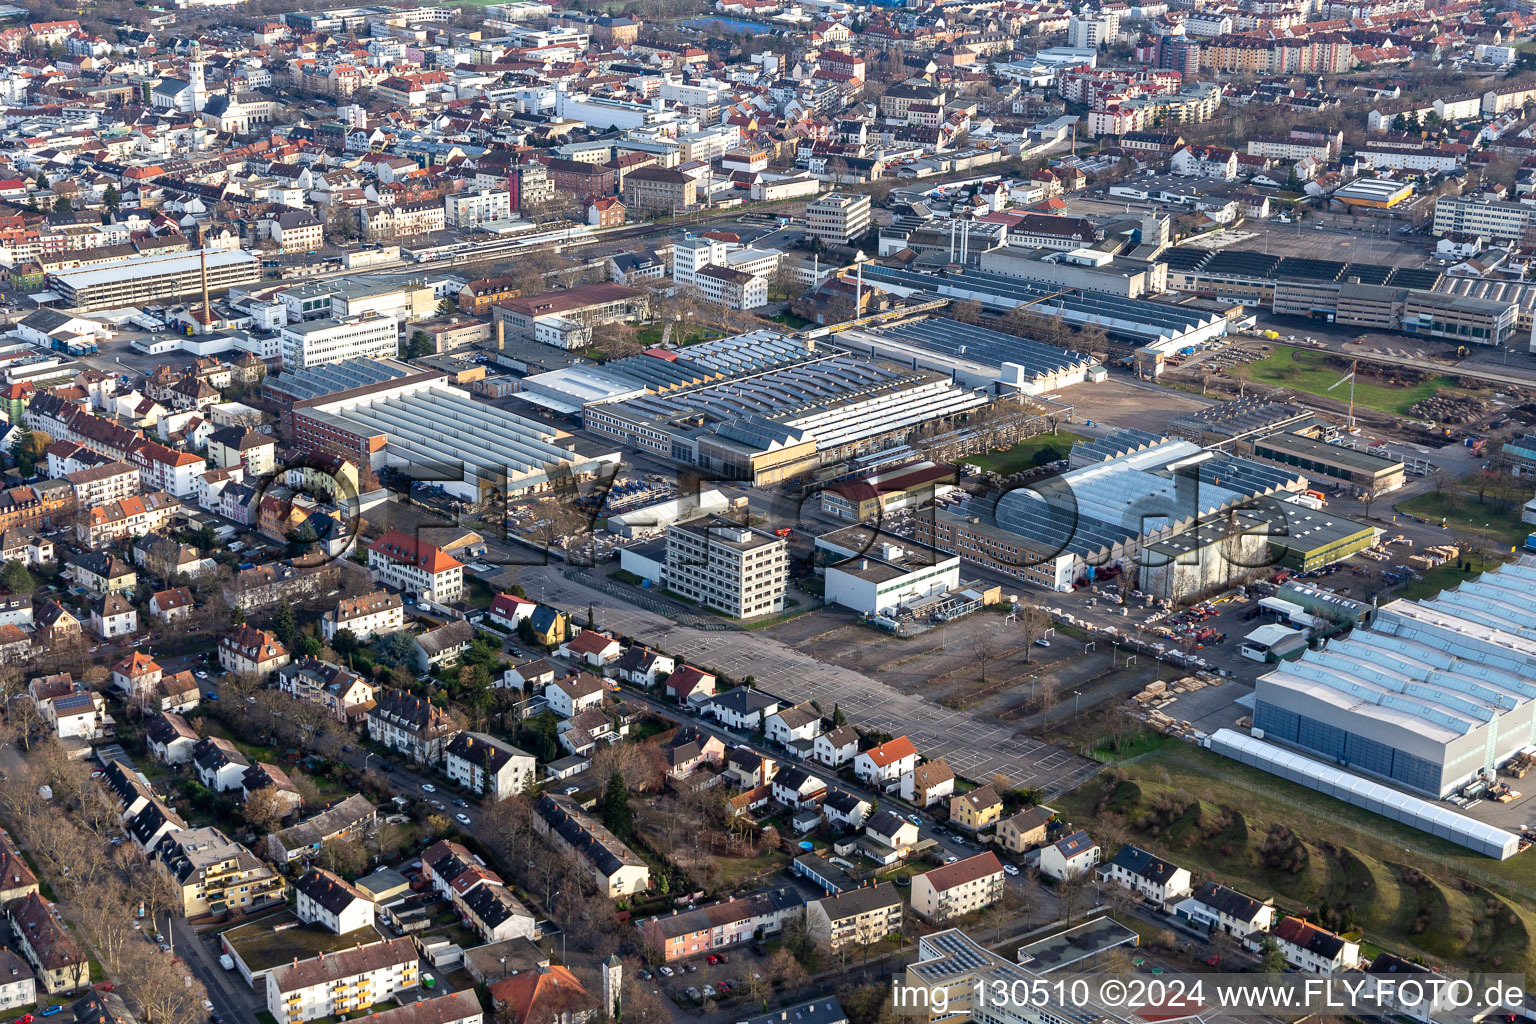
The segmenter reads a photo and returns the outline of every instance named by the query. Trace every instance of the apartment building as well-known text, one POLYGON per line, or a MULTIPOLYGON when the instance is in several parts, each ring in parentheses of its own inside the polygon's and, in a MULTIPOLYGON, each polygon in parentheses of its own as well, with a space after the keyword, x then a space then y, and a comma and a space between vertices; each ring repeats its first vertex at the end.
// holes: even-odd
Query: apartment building
POLYGON ((806 910, 807 930, 813 941, 834 951, 850 946, 866 946, 871 945, 900 930, 902 922, 902 902, 899 892, 892 883, 887 882, 839 893, 808 904, 806 910))
POLYGON ((528 790, 535 778, 535 759, 533 755, 482 733, 464 732, 455 736, 445 749, 444 771, 451 780, 479 794, 491 794, 498 800, 528 790))
POLYGON ((386 688, 378 692, 374 706, 368 710, 366 720, 370 739, 382 743, 390 749, 406 753, 419 763, 437 764, 442 758, 445 747, 456 733, 446 712, 421 697, 391 688, 386 688))
POLYGON ((30 891, 22 898, 5 906, 5 915, 19 950, 35 972, 38 987, 50 994, 73 992, 89 985, 89 960, 70 935, 67 927, 55 912, 55 908, 36 891, 30 891))
POLYGON ((697 204, 697 180, 684 172, 670 168, 647 166, 630 171, 624 176, 622 200, 629 213, 645 213, 666 212, 688 208, 697 204))
POLYGON ((1485 199, 1442 196, 1436 199, 1433 226, 1434 235, 1441 236, 1455 233, 1477 235, 1487 239, 1505 239, 1522 240, 1536 217, 1536 206, 1517 202, 1503 202, 1485 199))
POLYGON ((479 189, 447 196, 444 201, 447 227, 470 228, 491 222, 510 220, 512 215, 510 191, 501 189, 479 189))
POLYGON ((939 867, 912 878, 911 889, 912 911, 932 924, 948 921, 990 906, 1002 897, 1005 883, 1002 864, 994 853, 987 851, 972 857, 939 867))
POLYGON ((797 919, 804 913, 805 900, 793 887, 779 887, 709 905, 650 918, 638 922, 637 927, 647 947, 657 950, 664 961, 670 962, 779 933, 789 921, 797 919))
POLYGON ((611 898, 638 893, 650 887, 649 872, 645 862, 597 820, 569 798, 545 793, 535 803, 534 829, 549 837, 557 847, 576 856, 592 875, 600 892, 611 898))
POLYGON ((398 355, 400 327, 395 317, 388 314, 371 314, 348 320, 328 318, 290 324, 282 328, 279 341, 283 369, 288 372, 356 359, 388 359, 398 355))
POLYGON ((306 924, 317 924, 337 934, 344 934, 373 925, 375 905, 365 893, 333 873, 313 866, 295 882, 295 915, 306 924))
POLYGON ((285 881, 272 867, 213 827, 173 830, 160 840, 154 852, 161 869, 169 876, 179 895, 180 913, 189 918, 227 913, 242 914, 282 900, 285 892, 285 881))
POLYGON ((845 245, 866 235, 871 225, 871 199, 865 195, 833 192, 820 197, 807 204, 805 216, 807 233, 825 245, 845 245))
POLYGON ((994 843, 1008 852, 1019 854, 1038 846, 1046 841, 1048 834, 1048 826, 1054 814, 1048 809, 1040 806, 1027 808, 998 822, 994 832, 994 843))
POLYGON ((274 968, 266 977, 266 1009, 281 1024, 290 1024, 369 1009, 419 985, 417 948, 412 937, 372 943, 274 968))
POLYGON ((1281 919, 1274 927, 1271 934, 1289 966, 1298 971, 1322 974, 1331 974, 1358 968, 1361 961, 1359 944, 1330 931, 1295 917, 1288 916, 1281 919))
POLYGON ((421 598, 441 604, 451 604, 459 600, 463 591, 463 564, 436 546, 399 531, 390 531, 368 546, 368 567, 375 580, 405 591, 416 591, 421 598))
POLYGON ((340 600, 334 608, 324 613, 321 622, 323 639, 328 644, 340 630, 350 631, 358 641, 366 641, 378 635, 401 630, 404 624, 403 601, 399 594, 383 590, 376 590, 359 596, 340 600))
POLYGON ((1248 945, 1254 944, 1257 936, 1269 931, 1273 923, 1275 911, 1273 905, 1256 899, 1222 884, 1207 881, 1189 897, 1179 902, 1173 909, 1179 919, 1208 933, 1223 932, 1248 945))
POLYGON ((141 475, 137 468, 125 462, 117 461, 80 469, 62 476, 74 489, 75 508, 90 508, 138 494, 140 489, 141 475))
POLYGON ((704 605, 734 617, 745 618, 773 614, 783 611, 788 568, 787 541, 767 532, 751 528, 719 516, 707 516, 668 527, 666 537, 667 582, 670 589, 704 605))

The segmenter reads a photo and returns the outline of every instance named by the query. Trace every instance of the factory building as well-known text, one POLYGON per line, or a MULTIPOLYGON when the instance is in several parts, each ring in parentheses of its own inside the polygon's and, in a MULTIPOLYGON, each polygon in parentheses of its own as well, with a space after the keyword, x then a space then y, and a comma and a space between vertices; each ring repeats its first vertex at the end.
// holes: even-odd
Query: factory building
POLYGON ((1306 477, 1281 468, 1204 449, 1194 444, 1133 430, 1120 430, 1102 439, 1074 445, 1067 472, 1039 486, 1012 490, 991 502, 974 499, 963 505, 915 517, 915 538, 937 549, 1053 590, 1066 591, 1093 566, 1119 565, 1148 574, 1141 587, 1155 585, 1171 600, 1181 600, 1208 589, 1216 579, 1236 579, 1268 564, 1264 551, 1275 529, 1261 511, 1285 495, 1306 489, 1306 477), (1181 561, 1180 568, 1168 569, 1171 559, 1181 561))
POLYGON ((1423 602, 1399 600, 1378 609, 1372 624, 1259 678, 1254 696, 1253 736, 1298 749, 1321 760, 1438 799, 1480 779, 1492 780, 1495 767, 1536 741, 1536 614, 1530 610, 1530 595, 1536 586, 1536 564, 1509 564, 1423 602))
POLYGON ((1093 356, 1044 344, 1038 341, 944 318, 918 318, 889 326, 840 332, 836 340, 840 346, 878 358, 896 360, 911 366, 950 374, 957 383, 970 388, 982 388, 999 395, 1044 395, 1075 384, 1106 379, 1108 373, 1093 356))
POLYGON ((1251 455, 1254 440, 1280 431, 1301 429, 1316 422, 1315 415, 1303 407, 1250 396, 1246 396, 1202 408, 1169 421, 1168 432, 1170 436, 1190 441, 1203 447, 1220 447, 1234 454, 1251 455))
POLYGON ((824 599, 863 614, 890 615, 901 607, 930 596, 956 590, 960 585, 960 558, 868 526, 854 525, 815 538, 815 561, 824 574, 824 599))
POLYGON ((842 519, 862 522, 943 497, 956 489, 956 471, 952 466, 921 461, 904 463, 828 483, 821 493, 823 511, 842 519))
POLYGON ((567 471, 578 479, 601 474, 604 465, 618 461, 618 452, 582 444, 575 437, 545 423, 528 419, 480 402, 450 384, 444 374, 418 374, 380 379, 365 360, 321 369, 332 371, 321 378, 344 385, 334 393, 314 395, 288 411, 296 444, 303 449, 342 449, 376 472, 391 466, 414 466, 418 478, 427 467, 440 467, 442 487, 458 496, 475 501, 547 490, 567 471), (353 378, 364 383, 347 386, 353 378))
POLYGON ((583 419, 587 429, 683 464, 763 487, 807 475, 821 465, 904 439, 918 425, 942 421, 987 404, 987 395, 955 385, 948 374, 836 353, 690 388, 586 406, 583 419))
POLYGON ((974 300, 989 310, 1004 312, 1021 306, 1040 316, 1058 318, 1073 326, 1093 325, 1102 328, 1112 343, 1169 354, 1225 336, 1228 327, 1225 317, 1208 312, 1144 299, 1134 299, 1083 289, 1063 289, 984 271, 926 273, 909 269, 865 264, 863 271, 864 281, 901 297, 930 294, 957 300, 974 300))
POLYGON ((206 261, 206 284, 210 293, 221 293, 233 286, 258 282, 261 277, 261 261, 257 255, 241 250, 205 250, 191 253, 134 255, 108 264, 50 274, 47 279, 50 290, 59 296, 60 306, 78 313, 170 301, 178 297, 200 293, 204 285, 204 267, 206 261))
POLYGON ((1341 445, 1331 444, 1296 433, 1278 433, 1256 440, 1253 445, 1253 457, 1302 470, 1315 480, 1325 480, 1351 493, 1379 495, 1399 489, 1404 485, 1404 464, 1400 461, 1341 445))

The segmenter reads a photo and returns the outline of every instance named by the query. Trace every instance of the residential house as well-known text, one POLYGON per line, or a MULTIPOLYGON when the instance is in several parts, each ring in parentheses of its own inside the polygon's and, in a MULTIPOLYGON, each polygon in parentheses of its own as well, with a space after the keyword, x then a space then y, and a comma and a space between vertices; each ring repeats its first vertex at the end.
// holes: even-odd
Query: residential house
POLYGON ((96 636, 104 640, 110 640, 134 634, 138 631, 137 611, 125 595, 117 590, 91 601, 91 627, 96 636))
POLYGON ((1098 846, 1085 831, 1079 830, 1041 847, 1038 868, 1042 876, 1057 881, 1063 881, 1078 877, 1091 870, 1099 863, 1100 851, 1098 846))
POLYGON ((844 724, 824 733, 817 735, 813 742, 813 756, 816 761, 828 767, 838 768, 852 760, 858 753, 859 735, 852 725, 844 724))
POLYGON ((40 891, 38 879, 7 832, 0 830, 0 906, 7 905, 28 895, 40 891))
POLYGON ((555 681, 556 669, 547 659, 539 658, 513 666, 505 671, 500 685, 507 688, 517 689, 527 692, 544 688, 555 681))
POLYGON ((290 662, 289 652, 273 633, 245 625, 220 638, 218 646, 219 663, 227 672, 249 674, 263 679, 272 672, 290 662))
POLYGON ((771 783, 779 768, 778 764, 774 759, 764 756, 747 746, 738 746, 731 749, 726 756, 724 775, 731 784, 742 790, 751 790, 761 786, 766 787, 771 783))
POLYGON ((674 778, 686 778, 703 764, 721 764, 725 758, 726 750, 723 740, 693 724, 679 727, 664 748, 668 758, 668 774, 674 778))
POLYGON ((668 677, 675 671, 676 663, 673 658, 637 643, 630 646, 619 660, 616 667, 618 676, 621 680, 636 685, 648 687, 654 686, 659 677, 668 677))
POLYGON ((922 763, 901 777, 901 795, 903 799, 920 807, 927 808, 951 796, 954 790, 955 776, 945 760, 940 759, 922 763))
POLYGON ((522 621, 530 618, 538 606, 536 602, 511 594, 499 594, 493 600, 487 612, 487 619, 508 631, 515 632, 522 621))
MULTIPOLYGON (((29 1007, 37 1002, 37 987, 35 974, 25 960, 10 949, 0 948, 0 1012, 9 1013, 24 1006, 29 1007)), ((76 1016, 76 1024, 92 1024, 76 1016)))
POLYGON ((821 806, 822 816, 828 825, 838 830, 856 831, 861 829, 873 810, 871 803, 858 795, 833 786, 826 793, 821 806))
POLYGON ((227 913, 247 913, 283 901, 286 885, 282 876, 240 844, 230 839, 216 827, 172 830, 161 839, 154 852, 162 869, 167 873, 179 893, 179 909, 188 919, 227 913))
POLYGON ((377 808, 361 795, 353 794, 348 796, 329 807, 286 829, 268 834, 265 838, 265 857, 274 863, 284 865, 302 857, 318 855, 326 843, 354 836, 363 837, 372 833, 377 824, 377 808))
POLYGON ((295 899, 295 914, 303 923, 317 925, 337 934, 346 934, 374 925, 375 904, 364 892, 333 873, 317 867, 312 867, 294 883, 295 899))
POLYGON ((1271 933, 1288 966, 1303 973, 1332 974, 1359 968, 1361 961, 1359 943, 1345 939, 1332 932, 1293 916, 1286 916, 1273 926, 1271 933))
POLYGON ((986 785, 962 794, 956 794, 949 799, 950 824, 974 835, 996 823, 1001 817, 1004 804, 991 785, 986 785))
POLYGON ((806 904, 807 931, 814 943, 834 951, 848 947, 871 946, 902 929, 902 899, 896 887, 890 881, 837 894, 806 904))
POLYGON ((778 772, 774 777, 771 783, 773 799, 784 806, 794 809, 801 809, 818 804, 826 792, 826 784, 821 780, 804 769, 797 766, 789 766, 778 772))
POLYGON ((497 800, 529 790, 535 779, 535 756, 483 733, 460 732, 448 743, 444 755, 444 772, 453 781, 479 794, 490 794, 497 800))
POLYGON ((993 835, 994 842, 1001 848, 1012 853, 1021 854, 1047 841, 1048 825, 1055 815, 1048 809, 1037 805, 1023 810, 998 822, 993 835))
POLYGON ((822 730, 821 715, 809 701, 782 708, 764 718, 764 733, 767 739, 786 747, 793 755, 802 759, 809 759, 813 753, 814 739, 822 730))
POLYGON ((456 619, 416 636, 413 641, 415 649, 415 668, 420 673, 427 673, 438 667, 450 667, 458 663, 463 654, 472 644, 475 634, 474 626, 464 619, 456 619))
POLYGON ((702 701, 716 694, 716 676, 690 665, 685 664, 676 668, 663 684, 663 694, 683 707, 698 707, 702 701))
POLYGON ((446 712, 424 698, 392 688, 387 688, 378 692, 374 705, 365 713, 369 739, 384 744, 387 748, 405 753, 418 763, 436 764, 441 760, 445 746, 456 732, 446 712))
POLYGON ((776 713, 784 704, 780 699, 759 690, 742 686, 696 701, 696 706, 701 714, 714 718, 729 728, 751 731, 762 725, 767 716, 776 713))
POLYGON ((93 594, 102 595, 112 592, 131 591, 137 586, 137 576, 135 570, 120 558, 107 552, 91 551, 70 559, 66 564, 65 575, 93 594))
POLYGON ((875 785, 883 788, 893 782, 898 783, 903 775, 915 769, 919 755, 915 747, 907 737, 902 736, 860 753, 854 758, 854 768, 856 776, 867 784, 875 785))
POLYGON ((463 564, 443 550, 400 531, 392 530, 368 545, 368 567, 374 579, 402 590, 416 593, 425 600, 446 605, 456 603, 463 594, 463 564))
POLYGON ((1161 907, 1166 907, 1172 900, 1188 895, 1192 889, 1192 879, 1189 871, 1132 844, 1121 846, 1113 858, 1098 867, 1096 874, 1100 882, 1112 882, 1137 893, 1161 907))
POLYGON ((1274 923, 1275 909, 1272 904, 1258 900, 1213 880, 1202 884, 1192 895, 1175 905, 1174 910, 1177 917, 1186 924, 1209 934, 1219 932, 1229 935, 1250 948, 1256 948, 1259 936, 1269 931, 1274 923))
POLYGON ((557 737, 562 747, 572 754, 590 755, 595 752, 597 742, 616 743, 629 732, 629 724, 610 714, 601 707, 594 707, 557 723, 557 737))
POLYGON ((891 810, 879 810, 866 821, 863 834, 858 844, 865 856, 883 865, 893 864, 907 857, 915 844, 919 842, 919 827, 906 818, 891 810))
POLYGON ((243 801, 249 801, 256 793, 270 791, 274 794, 273 805, 281 818, 285 818, 302 808, 303 798, 294 783, 284 770, 275 764, 258 761, 247 768, 242 776, 241 787, 243 801))
POLYGON ((911 902, 913 912, 931 923, 942 923, 987 908, 1001 899, 1006 884, 1002 864, 994 853, 987 851, 912 877, 911 902))
POLYGON ((623 654, 623 646, 615 639, 595 630, 582 630, 563 644, 556 653, 562 656, 601 671, 618 662, 623 654))
POLYGON ((608 685, 596 676, 584 672, 577 675, 554 681, 545 688, 544 695, 552 711, 561 717, 570 718, 584 711, 601 707, 608 685))
POLYGON ((557 610, 540 604, 527 619, 529 636, 532 642, 547 649, 558 645, 564 641, 569 632, 569 617, 557 610))
POLYGON ((190 618, 194 608, 194 599, 189 587, 177 587, 172 589, 156 592, 151 596, 148 609, 150 615, 167 625, 190 618))
POLYGON ((599 1009, 605 1001, 603 995, 593 995, 569 969, 560 965, 542 965, 495 981, 487 988, 497 1019, 510 1024, 587 1024, 606 1011, 599 1009))
POLYGON ((199 779, 203 785, 217 792, 223 792, 242 789, 245 771, 252 764, 241 751, 229 740, 219 737, 210 737, 199 740, 193 747, 191 760, 199 779))
POLYGON ((291 1024, 366 1010, 419 987, 419 954, 413 938, 405 937, 375 942, 275 967, 266 974, 266 1008, 279 1024, 291 1024))
POLYGON ((165 764, 174 766, 190 760, 194 749, 200 738, 180 714, 163 712, 147 720, 145 727, 145 739, 150 752, 165 764))

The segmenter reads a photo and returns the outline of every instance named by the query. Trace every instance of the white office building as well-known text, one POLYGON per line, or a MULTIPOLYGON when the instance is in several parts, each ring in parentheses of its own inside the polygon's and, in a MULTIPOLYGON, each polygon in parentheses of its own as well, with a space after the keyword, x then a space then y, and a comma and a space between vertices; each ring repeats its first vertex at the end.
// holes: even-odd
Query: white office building
POLYGON ((280 337, 281 354, 284 370, 289 372, 327 364, 333 364, 355 359, 383 359, 396 357, 399 345, 399 323, 395 317, 385 314, 377 314, 346 321, 328 318, 293 324, 283 328, 280 337))

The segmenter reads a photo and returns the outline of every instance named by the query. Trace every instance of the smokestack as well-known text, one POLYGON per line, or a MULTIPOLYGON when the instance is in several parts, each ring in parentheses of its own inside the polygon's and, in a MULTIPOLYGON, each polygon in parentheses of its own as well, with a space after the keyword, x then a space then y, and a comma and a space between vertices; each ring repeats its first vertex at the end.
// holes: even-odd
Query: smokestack
POLYGON ((200 249, 200 260, 201 282, 204 317, 204 327, 211 325, 211 306, 209 296, 206 260, 206 247, 200 249))
POLYGON ((856 264, 856 296, 855 303, 854 318, 858 320, 862 315, 862 260, 856 264))
POLYGON ((498 351, 504 350, 505 344, 505 320, 496 320, 496 346, 498 351))

